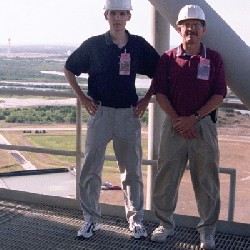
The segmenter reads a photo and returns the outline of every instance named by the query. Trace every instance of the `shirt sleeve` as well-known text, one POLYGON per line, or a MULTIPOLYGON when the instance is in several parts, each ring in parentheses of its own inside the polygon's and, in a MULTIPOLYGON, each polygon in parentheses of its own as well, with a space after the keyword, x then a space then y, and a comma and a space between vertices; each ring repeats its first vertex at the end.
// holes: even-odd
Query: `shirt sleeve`
POLYGON ((155 74, 153 84, 154 82, 153 89, 154 94, 160 93, 166 95, 167 94, 169 78, 169 57, 165 52, 161 57, 157 66, 155 74))
POLYGON ((144 38, 141 38, 140 47, 140 58, 141 56, 139 68, 137 73, 139 74, 146 75, 150 78, 154 78, 153 77, 155 74, 156 67, 158 63, 160 57, 156 50, 154 49, 152 45, 147 42, 144 38))
POLYGON ((91 51, 90 43, 90 39, 84 41, 79 48, 76 49, 68 58, 65 64, 65 68, 70 71, 77 76, 78 76, 82 73, 88 73, 88 72, 90 65, 90 49, 91 51))
POLYGON ((218 53, 216 53, 215 64, 215 72, 214 77, 215 75, 214 83, 213 94, 220 95, 222 95, 225 99, 227 92, 227 85, 225 76, 225 72, 223 60, 220 54, 218 53))

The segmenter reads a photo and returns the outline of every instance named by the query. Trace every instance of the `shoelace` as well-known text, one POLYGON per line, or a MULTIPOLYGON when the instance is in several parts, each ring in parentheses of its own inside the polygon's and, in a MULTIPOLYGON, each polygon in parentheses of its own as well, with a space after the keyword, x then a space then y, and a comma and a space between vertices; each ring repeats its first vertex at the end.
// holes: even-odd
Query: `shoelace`
POLYGON ((80 231, 82 232, 86 231, 90 231, 91 229, 92 226, 93 228, 92 223, 88 222, 89 223, 85 223, 83 227, 82 227, 80 231))
POLYGON ((157 227, 155 231, 158 233, 159 231, 161 233, 165 231, 163 230, 165 230, 163 226, 159 226, 158 229, 157 227))

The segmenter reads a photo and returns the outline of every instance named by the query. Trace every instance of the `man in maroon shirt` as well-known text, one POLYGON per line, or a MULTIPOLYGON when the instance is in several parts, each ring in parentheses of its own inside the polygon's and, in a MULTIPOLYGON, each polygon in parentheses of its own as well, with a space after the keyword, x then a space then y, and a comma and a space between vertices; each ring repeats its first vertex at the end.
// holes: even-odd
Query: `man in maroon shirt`
POLYGON ((188 161, 190 166, 190 172, 200 217, 200 222, 197 227, 200 234, 201 248, 212 249, 216 246, 214 238, 216 223, 219 217, 220 205, 219 176, 218 172, 219 164, 219 154, 216 121, 217 117, 217 107, 222 103, 227 91, 223 64, 221 56, 215 51, 205 47, 201 42, 206 29, 205 13, 198 5, 187 5, 180 10, 177 23, 179 33, 182 37, 182 44, 178 47, 164 53, 160 60, 154 81, 154 88, 156 99, 166 116, 162 131, 158 164, 158 173, 156 177, 153 200, 157 217, 161 225, 153 231, 151 241, 161 242, 165 241, 167 237, 173 235, 175 226, 173 216, 177 202, 179 185, 188 161))

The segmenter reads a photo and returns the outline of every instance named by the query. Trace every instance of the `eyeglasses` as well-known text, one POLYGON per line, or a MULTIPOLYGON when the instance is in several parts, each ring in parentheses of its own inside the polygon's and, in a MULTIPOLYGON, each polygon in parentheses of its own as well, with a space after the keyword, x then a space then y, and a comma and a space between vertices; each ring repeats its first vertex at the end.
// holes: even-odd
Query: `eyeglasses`
POLYGON ((198 30, 202 28, 203 27, 202 24, 198 23, 194 24, 187 23, 179 25, 181 27, 185 29, 191 29, 189 28, 193 29, 198 30))

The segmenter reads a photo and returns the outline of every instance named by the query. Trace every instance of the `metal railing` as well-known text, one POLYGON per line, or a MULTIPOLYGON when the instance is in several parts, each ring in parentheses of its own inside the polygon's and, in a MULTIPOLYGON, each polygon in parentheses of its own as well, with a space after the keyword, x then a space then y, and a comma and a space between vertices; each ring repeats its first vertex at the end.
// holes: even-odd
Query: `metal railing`
MULTIPOLYGON (((0 144, 0 149, 8 150, 29 151, 27 152, 50 154, 57 155, 72 156, 76 156, 76 200, 79 196, 78 184, 80 175, 81 161, 83 157, 84 159, 84 154, 81 149, 82 142, 81 141, 82 119, 81 104, 76 100, 77 111, 76 134, 76 151, 57 150, 53 149, 46 148, 32 147, 26 146, 12 145, 0 144)), ((11 89, 5 88, 1 90, 1 95, 16 95, 20 96, 24 95, 39 96, 45 96, 64 97, 75 98, 74 93, 70 93, 65 91, 50 91, 15 89, 11 89)), ((225 174, 229 174, 230 176, 229 198, 228 215, 228 221, 233 221, 234 217, 235 198, 236 180, 236 169, 230 168, 224 168, 220 167, 219 172, 225 174)), ((236 109, 247 110, 245 106, 241 104, 229 103, 223 103, 222 106, 224 108, 232 108, 236 109)), ((142 159, 142 165, 148 165, 152 167, 157 166, 157 160, 152 160, 142 159)), ((106 155, 104 160, 116 161, 116 157, 112 155, 106 155)), ((152 98, 151 103, 155 104, 155 100, 156 99, 152 98)), ((151 178, 150 182, 153 182, 153 178, 151 178)), ((151 196, 147 193, 147 197, 151 196)), ((149 109, 149 116, 151 115, 149 109)), ((150 172, 148 176, 151 174, 150 172)))

